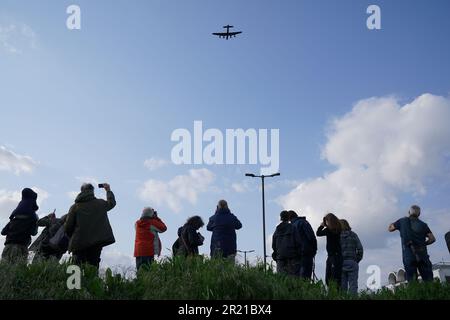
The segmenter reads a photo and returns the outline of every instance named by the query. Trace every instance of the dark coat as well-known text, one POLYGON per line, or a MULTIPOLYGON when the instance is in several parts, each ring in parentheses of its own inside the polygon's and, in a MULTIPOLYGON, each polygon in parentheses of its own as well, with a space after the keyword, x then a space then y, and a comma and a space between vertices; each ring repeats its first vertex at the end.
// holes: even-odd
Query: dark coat
POLYGON ((20 245, 29 246, 31 242, 31 236, 35 236, 38 230, 37 226, 37 222, 38 218, 37 215, 32 216, 28 215, 15 215, 13 219, 4 227, 1 233, 2 235, 6 236, 5 245, 12 244, 16 244, 20 245))
POLYGON ((190 255, 199 255, 199 246, 203 245, 204 237, 199 233, 197 231, 194 227, 188 224, 186 224, 178 229, 178 245, 176 254, 187 256, 190 255))
POLYGON ((237 248, 236 234, 235 230, 238 230, 242 228, 242 225, 235 215, 231 213, 229 209, 219 209, 209 220, 207 227, 207 231, 212 231, 211 244, 210 248, 211 250, 211 256, 219 255, 220 256, 226 257, 230 255, 236 254, 237 248))
POLYGON ((317 229, 316 235, 319 237, 326 236, 327 241, 326 245, 326 249, 328 254, 328 256, 340 256, 342 255, 341 251, 340 236, 340 231, 339 233, 335 233, 333 232, 329 229, 323 226, 319 226, 318 231, 317 229))
POLYGON ((2 235, 6 236, 5 245, 10 244, 16 244, 29 246, 31 242, 31 236, 35 236, 38 230, 37 225, 38 217, 36 213, 39 207, 38 207, 36 202, 37 198, 37 194, 32 190, 26 187, 22 192, 22 199, 15 210, 11 214, 9 218, 10 220, 8 224, 3 229, 1 233, 2 235))
POLYGON ((44 227, 44 229, 36 240, 32 244, 29 249, 30 251, 37 252, 46 253, 47 250, 53 252, 54 250, 49 248, 49 241, 57 232, 64 223, 68 215, 65 215, 60 218, 56 218, 52 219, 49 215, 42 218, 37 221, 37 227, 44 227))
POLYGON ((88 248, 99 246, 102 247, 107 246, 115 242, 114 235, 108 217, 107 212, 114 208, 116 204, 114 194, 110 191, 107 192, 107 200, 97 199, 92 191, 86 191, 80 193, 77 197, 74 205, 70 208, 65 225, 65 232, 70 237, 69 248, 69 252, 77 253, 88 248))

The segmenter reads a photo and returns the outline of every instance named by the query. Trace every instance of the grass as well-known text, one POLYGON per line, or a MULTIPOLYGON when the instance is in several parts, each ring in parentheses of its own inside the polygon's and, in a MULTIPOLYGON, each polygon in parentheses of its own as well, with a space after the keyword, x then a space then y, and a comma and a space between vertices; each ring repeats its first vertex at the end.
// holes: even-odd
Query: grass
POLYGON ((382 300, 404 299, 423 300, 450 299, 450 285, 436 282, 432 283, 413 283, 399 288, 394 292, 384 289, 376 293, 364 292, 355 297, 340 293, 334 286, 328 290, 321 282, 313 284, 298 279, 277 274, 270 270, 265 273, 261 265, 248 268, 237 266, 227 261, 203 259, 204 258, 186 259, 179 257, 154 264, 147 270, 142 270, 134 277, 127 277, 125 271, 114 273, 109 270, 98 278, 96 271, 88 266, 84 268, 80 290, 69 290, 66 283, 69 276, 66 272, 68 263, 60 264, 53 262, 43 262, 31 265, 21 264, 12 265, 0 262, 0 299, 54 299, 58 300, 75 299, 91 299, 134 300, 138 299, 161 300, 228 300, 255 299, 270 300, 325 299, 341 300, 345 299, 382 300))

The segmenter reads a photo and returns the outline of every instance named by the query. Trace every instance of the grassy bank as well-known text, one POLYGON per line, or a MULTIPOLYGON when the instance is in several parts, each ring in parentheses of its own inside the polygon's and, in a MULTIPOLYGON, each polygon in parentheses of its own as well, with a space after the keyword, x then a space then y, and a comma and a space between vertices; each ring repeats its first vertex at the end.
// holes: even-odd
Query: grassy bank
POLYGON ((67 280, 69 276, 66 272, 68 265, 48 262, 32 265, 11 265, 4 263, 0 263, 0 299, 164 299, 278 299, 282 300, 295 299, 441 299, 450 300, 450 286, 446 284, 435 283, 423 284, 413 284, 397 289, 395 293, 388 290, 382 290, 376 293, 363 292, 357 297, 348 296, 340 293, 335 289, 326 290, 322 283, 310 284, 295 278, 278 275, 270 271, 265 274, 261 267, 247 268, 235 266, 228 262, 217 260, 204 260, 200 258, 186 260, 182 259, 168 260, 157 264, 153 264, 149 270, 143 270, 130 280, 121 273, 113 275, 109 270, 102 277, 97 277, 95 270, 85 267, 80 290, 67 290, 67 280))

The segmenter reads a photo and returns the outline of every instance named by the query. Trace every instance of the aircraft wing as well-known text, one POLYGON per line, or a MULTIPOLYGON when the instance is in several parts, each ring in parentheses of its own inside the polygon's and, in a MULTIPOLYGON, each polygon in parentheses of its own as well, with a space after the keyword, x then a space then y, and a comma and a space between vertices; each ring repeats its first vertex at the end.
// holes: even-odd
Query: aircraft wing
POLYGON ((212 33, 213 35, 220 36, 227 36, 227 33, 212 33))
POLYGON ((229 32, 229 35, 232 36, 243 33, 240 31, 238 32, 229 32))

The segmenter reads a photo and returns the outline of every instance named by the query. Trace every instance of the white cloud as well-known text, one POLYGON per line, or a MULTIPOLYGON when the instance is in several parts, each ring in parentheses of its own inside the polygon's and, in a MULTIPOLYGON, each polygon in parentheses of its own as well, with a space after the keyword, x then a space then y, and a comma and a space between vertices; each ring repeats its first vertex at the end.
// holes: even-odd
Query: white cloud
POLYGON ((5 52, 9 54, 22 54, 24 50, 37 48, 37 36, 33 29, 27 25, 23 23, 7 23, 5 24, 0 24, 0 52, 5 52))
POLYGON ((246 187, 243 183, 233 183, 232 186, 231 186, 234 191, 238 193, 244 193, 248 191, 246 187))
POLYGON ((69 191, 71 192, 67 192, 67 196, 68 196, 70 200, 74 201, 79 193, 78 191, 69 191))
POLYGON ((411 193, 422 196, 426 195, 426 183, 435 179, 448 179, 450 175, 450 127, 448 123, 450 116, 450 103, 449 99, 429 94, 424 94, 408 104, 401 106, 395 98, 372 98, 358 102, 351 111, 342 117, 334 120, 331 126, 322 155, 325 160, 337 167, 334 171, 301 183, 289 193, 278 200, 282 206, 300 211, 310 219, 313 226, 317 226, 326 212, 334 212, 340 217, 348 219, 353 228, 359 233, 362 240, 368 247, 380 248, 385 245, 387 224, 406 214, 407 208, 399 208, 399 200, 403 193, 411 193))
POLYGON ((32 172, 37 165, 37 164, 31 157, 17 154, 14 152, 8 149, 4 146, 0 146, 0 171, 9 171, 15 173, 15 174, 28 173, 32 172))
POLYGON ((0 220, 3 224, 7 219, 12 211, 14 210, 21 199, 21 192, 19 191, 14 191, 0 190, 0 220))
POLYGON ((165 205, 175 212, 180 212, 182 209, 182 203, 186 201, 192 204, 196 204, 197 200, 199 194, 208 191, 212 182, 215 180, 215 176, 209 169, 191 169, 187 175, 179 175, 167 182, 153 179, 147 181, 139 191, 139 195, 142 200, 148 202, 158 205, 165 205))
POLYGON ((154 171, 168 164, 168 163, 166 160, 159 158, 152 157, 152 158, 147 159, 144 161, 144 165, 148 170, 153 171, 154 171))
POLYGON ((252 189, 255 189, 256 191, 256 187, 252 187, 249 182, 248 180, 244 180, 244 181, 231 184, 231 187, 234 192, 241 193, 246 193, 252 191, 252 189))
POLYGON ((102 253, 102 259, 101 264, 102 262, 102 267, 108 268, 127 267, 134 267, 135 265, 135 261, 131 254, 125 254, 117 250, 110 247, 106 247, 104 251, 102 253))

